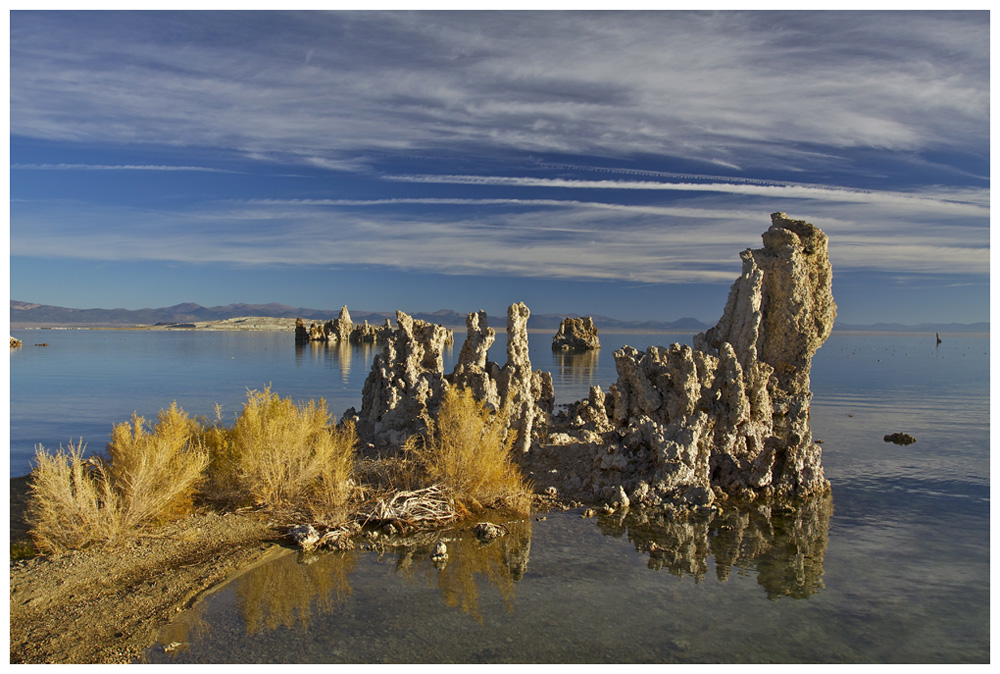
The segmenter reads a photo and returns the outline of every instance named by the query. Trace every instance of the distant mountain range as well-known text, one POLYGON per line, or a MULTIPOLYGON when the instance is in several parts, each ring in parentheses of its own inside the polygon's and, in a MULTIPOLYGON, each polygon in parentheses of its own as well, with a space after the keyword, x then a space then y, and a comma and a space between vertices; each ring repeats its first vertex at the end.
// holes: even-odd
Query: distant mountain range
POLYGON ((981 322, 968 324, 952 323, 926 323, 915 325, 906 325, 898 323, 880 323, 867 325, 847 324, 836 322, 833 330, 844 332, 856 331, 871 332, 927 333, 933 332, 946 333, 990 333, 990 322, 981 322))
MULTIPOLYGON (((10 300, 10 320, 12 328, 43 327, 126 327, 139 325, 175 324, 222 320, 247 316, 285 318, 302 318, 305 322, 330 320, 339 314, 339 309, 312 309, 275 303, 265 304, 233 304, 222 306, 206 307, 193 303, 184 303, 168 307, 133 310, 121 309, 75 309, 10 300)), ((603 316, 593 316, 598 328, 605 331, 624 330, 670 331, 695 333, 708 329, 709 325, 692 318, 684 318, 674 321, 623 321, 603 316)), ((443 309, 432 313, 410 313, 413 318, 464 330, 466 314, 443 309)), ((580 317, 575 314, 559 315, 531 315, 528 328, 557 330, 562 320, 567 317, 580 317)), ((395 323, 395 312, 367 312, 350 309, 352 321, 381 325, 387 319, 395 323)), ((506 315, 490 316, 493 327, 502 329, 505 325, 506 315)))
MULTIPOLYGON (((329 320, 339 315, 339 309, 311 309, 275 303, 265 304, 233 304, 222 306, 206 307, 193 303, 184 303, 168 307, 133 310, 123 309, 75 309, 10 300, 10 323, 12 328, 49 327, 127 327, 141 325, 172 324, 222 320, 249 316, 284 318, 301 318, 307 322, 329 320)), ((608 332, 621 331, 661 331, 695 334, 712 326, 690 317, 672 321, 625 321, 598 315, 592 317, 599 330, 608 332)), ((835 331, 896 332, 989 333, 989 322, 970 324, 934 324, 906 325, 895 323, 882 323, 870 325, 835 324, 835 331)), ((466 314, 444 309, 431 313, 411 313, 414 318, 464 330, 466 314)), ((555 331, 565 317, 580 317, 576 314, 543 314, 530 316, 528 328, 555 331)), ((395 313, 350 310, 354 323, 382 324, 387 318, 394 323, 395 313)), ((502 329, 505 324, 505 315, 490 316, 493 327, 502 329)))

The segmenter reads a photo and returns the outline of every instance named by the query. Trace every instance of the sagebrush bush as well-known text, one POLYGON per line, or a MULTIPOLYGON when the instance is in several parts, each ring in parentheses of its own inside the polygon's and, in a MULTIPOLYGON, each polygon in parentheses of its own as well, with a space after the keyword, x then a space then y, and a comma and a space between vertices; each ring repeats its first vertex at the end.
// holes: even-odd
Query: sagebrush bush
POLYGON ((84 445, 81 439, 77 445, 70 443, 68 452, 61 446, 55 454, 51 454, 41 445, 36 446, 35 467, 30 476, 27 516, 30 535, 41 553, 55 553, 84 547, 95 542, 118 538, 122 529, 119 498, 112 488, 109 475, 102 461, 83 458, 84 445))
POLYGON ((174 519, 190 511, 193 497, 208 465, 208 455, 203 446, 201 425, 186 415, 174 401, 168 409, 159 412, 155 426, 150 429, 144 418, 134 415, 130 422, 114 425, 112 432, 112 439, 108 446, 111 482, 115 490, 121 497, 123 525, 132 528, 174 519))
POLYGON ((405 451, 414 457, 428 482, 438 484, 461 506, 471 511, 500 506, 524 513, 530 510, 531 490, 511 456, 517 432, 510 430, 506 414, 494 412, 485 402, 477 400, 470 389, 449 388, 444 395, 436 417, 426 419, 427 430, 424 435, 412 437, 406 444, 405 451))
POLYGON ((200 424, 191 419, 175 404, 159 413, 156 425, 151 430, 143 418, 133 414, 132 421, 114 425, 107 458, 95 457, 83 459, 83 440, 64 451, 62 446, 54 456, 39 445, 36 452, 36 465, 31 475, 28 514, 31 535, 41 552, 56 552, 84 547, 98 541, 112 541, 127 533, 152 524, 163 523, 187 513, 208 461, 207 453, 202 449, 200 424))
POLYGON ((333 508, 343 503, 348 498, 357 436, 353 422, 336 427, 330 427, 330 416, 324 399, 297 405, 289 398, 281 398, 268 387, 261 391, 249 391, 245 405, 225 438, 216 444, 224 448, 215 463, 221 471, 232 471, 229 475, 218 475, 219 482, 230 482, 257 503, 279 506, 307 506, 315 510, 333 508))

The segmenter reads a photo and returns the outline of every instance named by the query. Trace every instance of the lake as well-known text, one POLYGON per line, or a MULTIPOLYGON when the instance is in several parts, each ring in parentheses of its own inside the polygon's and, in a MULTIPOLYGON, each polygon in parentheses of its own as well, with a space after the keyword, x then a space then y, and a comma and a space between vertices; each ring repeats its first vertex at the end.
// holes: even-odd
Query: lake
MULTIPOLYGON (((508 524, 511 534, 484 547, 464 531, 447 532, 450 560, 439 569, 428 559, 434 540, 419 540, 403 551, 302 554, 290 551, 222 585, 169 626, 145 656, 152 662, 990 662, 989 338, 946 336, 939 347, 932 336, 858 336, 834 334, 814 357, 812 422, 833 496, 808 502, 797 512, 756 509, 667 521, 638 516, 581 518, 580 511, 552 512, 508 524), (883 435, 899 431, 918 438, 912 446, 884 443, 883 435), (653 540, 660 551, 642 551, 653 540)), ((113 423, 127 420, 133 411, 149 418, 175 400, 191 415, 210 415, 216 402, 229 422, 245 400, 246 389, 266 386, 297 401, 323 397, 335 415, 360 404, 361 390, 377 347, 295 346, 292 334, 123 331, 11 331, 25 346, 11 352, 11 477, 27 473, 36 443, 53 449, 81 436, 91 449, 103 449, 113 423)), ((616 347, 691 342, 687 335, 602 334, 599 354, 568 356, 550 351, 551 334, 530 334, 533 367, 552 371, 558 404, 584 397, 593 382, 606 389, 616 378, 612 354, 616 347)), ((444 354, 448 372, 457 358, 465 332, 456 332, 456 345, 444 354)), ((490 356, 504 362, 505 336, 500 334, 490 356)))

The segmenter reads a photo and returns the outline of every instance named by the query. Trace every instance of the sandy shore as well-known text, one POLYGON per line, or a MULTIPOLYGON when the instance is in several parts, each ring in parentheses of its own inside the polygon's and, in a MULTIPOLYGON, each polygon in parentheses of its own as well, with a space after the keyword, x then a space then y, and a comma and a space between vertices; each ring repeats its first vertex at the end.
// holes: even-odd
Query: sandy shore
MULTIPOLYGON (((55 557, 44 556, 10 562, 10 663, 113 663, 136 662, 155 641, 158 630, 169 622, 175 613, 191 606, 202 593, 248 567, 280 552, 277 529, 261 513, 226 514, 204 511, 157 530, 154 535, 141 535, 115 548, 92 548, 55 557)), ((26 478, 11 479, 11 542, 23 541, 28 535, 23 515, 27 489, 26 478)))

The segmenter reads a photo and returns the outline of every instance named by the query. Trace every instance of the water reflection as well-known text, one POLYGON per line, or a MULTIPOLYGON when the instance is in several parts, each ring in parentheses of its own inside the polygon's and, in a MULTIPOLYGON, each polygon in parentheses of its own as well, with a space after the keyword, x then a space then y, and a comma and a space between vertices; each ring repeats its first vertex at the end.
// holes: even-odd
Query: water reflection
MULTIPOLYGON (((448 547, 448 560, 443 564, 434 564, 430 558, 433 548, 442 535, 434 531, 405 539, 399 538, 379 555, 379 560, 392 559, 395 573, 409 582, 419 582, 438 589, 446 606, 460 609, 482 624, 483 618, 480 607, 482 581, 496 590, 509 612, 514 610, 515 583, 522 579, 527 568, 531 539, 531 521, 506 522, 507 535, 482 544, 470 531, 456 532, 443 537, 448 547)), ((356 551, 289 554, 252 569, 235 580, 235 603, 248 636, 283 627, 306 631, 315 616, 331 613, 350 598, 352 591, 349 579, 355 568, 360 553, 356 551)), ((166 627, 158 640, 163 647, 175 643, 184 645, 207 636, 209 624, 202 616, 206 602, 201 602, 181 619, 166 627)))
POLYGON ((599 519, 599 526, 604 534, 625 537, 640 551, 649 555, 648 567, 655 570, 665 569, 676 576, 692 576, 697 583, 703 580, 709 569, 709 556, 714 557, 716 578, 723 582, 727 581, 733 568, 749 571, 756 570, 758 584, 766 590, 769 600, 781 597, 806 598, 823 589, 824 561, 832 512, 832 496, 824 495, 802 501, 797 508, 775 508, 765 504, 677 519, 668 514, 643 511, 630 511, 599 519))
MULTIPOLYGON (((240 575, 229 588, 229 604, 241 620, 229 622, 237 632, 229 632, 205 609, 211 602, 201 602, 160 633, 160 652, 176 655, 192 644, 251 636, 284 628, 305 634, 312 625, 377 619, 366 608, 381 606, 364 579, 357 599, 352 598, 351 575, 373 563, 388 569, 390 576, 406 584, 435 589, 446 607, 460 610, 481 625, 501 621, 497 616, 484 620, 497 603, 489 597, 498 597, 508 613, 514 614, 516 586, 525 579, 531 549, 532 521, 506 522, 507 536, 481 543, 471 531, 427 532, 408 537, 376 537, 371 545, 381 552, 352 551, 287 554, 240 575), (449 556, 444 563, 431 561, 431 553, 439 539, 446 542, 449 556), (222 631, 210 636, 213 623, 222 631)), ((770 600, 782 597, 807 598, 823 589, 824 561, 833 502, 829 495, 804 501, 796 510, 759 505, 681 518, 662 512, 627 510, 581 522, 578 512, 553 513, 548 517, 547 532, 574 538, 595 525, 604 536, 627 539, 647 560, 647 568, 704 582, 713 566, 718 581, 727 582, 734 568, 741 577, 753 575, 770 600)), ((378 594, 414 596, 383 580, 379 582, 378 594)), ((529 590, 525 618, 532 617, 531 594, 529 590)))
POLYGON ((568 385, 588 387, 595 380, 599 362, 600 350, 591 350, 575 352, 559 350, 552 353, 553 360, 558 369, 558 379, 568 385))
POLYGON ((506 522, 507 535, 488 542, 481 542, 468 533, 446 539, 449 557, 445 563, 435 565, 430 559, 432 544, 396 550, 395 569, 410 581, 422 580, 430 586, 436 586, 447 606, 460 609, 482 624, 483 620, 479 605, 480 593, 480 579, 484 579, 498 592, 509 612, 514 610, 515 584, 522 579, 527 568, 531 541, 531 521, 506 522))
POLYGON ((204 600, 196 602, 192 608, 180 614, 179 618, 165 625, 158 634, 158 644, 163 651, 176 657, 180 653, 199 640, 205 639, 211 634, 211 621, 204 616, 209 603, 204 600))
POLYGON ((357 555, 352 551, 324 554, 300 553, 294 563, 276 563, 262 565, 239 577, 236 584, 237 606, 244 619, 247 634, 251 636, 266 628, 272 631, 280 626, 305 629, 309 626, 313 610, 323 613, 330 613, 336 604, 344 601, 352 592, 348 579, 355 566, 357 555))
POLYGON ((313 341, 295 345, 296 365, 301 367, 305 362, 318 363, 326 363, 338 369, 342 383, 346 385, 350 383, 352 366, 356 357, 361 361, 356 365, 362 370, 366 370, 379 347, 368 342, 358 344, 344 343, 332 343, 313 341))

